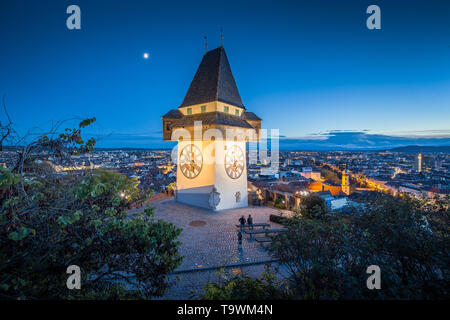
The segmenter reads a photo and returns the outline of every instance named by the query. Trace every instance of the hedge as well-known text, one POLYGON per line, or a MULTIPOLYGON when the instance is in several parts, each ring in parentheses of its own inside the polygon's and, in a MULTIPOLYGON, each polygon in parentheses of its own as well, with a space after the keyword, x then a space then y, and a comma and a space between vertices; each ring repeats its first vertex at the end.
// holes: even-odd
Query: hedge
POLYGON ((288 219, 287 217, 283 217, 279 215, 272 215, 274 214, 270 215, 269 220, 276 223, 280 224, 284 224, 287 223, 288 219))

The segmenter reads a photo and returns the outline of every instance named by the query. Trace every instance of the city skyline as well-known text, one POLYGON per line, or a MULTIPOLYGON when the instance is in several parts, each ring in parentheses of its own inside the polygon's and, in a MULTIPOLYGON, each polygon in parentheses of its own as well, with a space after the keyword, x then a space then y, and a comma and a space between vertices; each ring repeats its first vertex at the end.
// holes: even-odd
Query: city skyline
POLYGON ((449 301, 450 120, 450 2, 446 0, 228 0, 73 0, 1 0, 0 7, 0 269, 0 301, 50 301, 141 300, 169 318, 249 318, 298 313, 310 304, 315 311, 330 310, 336 317, 336 307, 349 314, 350 302, 397 301, 449 301), (333 307, 320 308, 321 301, 333 301, 333 307))
POLYGON ((172 4, 135 2, 136 6, 124 6, 121 2, 78 1, 82 14, 81 30, 68 30, 65 24, 67 3, 31 3, 20 1, 13 3, 3 3, 0 15, 0 32, 5 47, 0 53, 0 93, 5 94, 9 112, 20 134, 33 127, 47 128, 51 122, 74 117, 97 117, 97 124, 89 134, 99 138, 98 147, 123 147, 170 148, 170 143, 162 142, 161 117, 167 109, 179 107, 204 51, 204 35, 208 35, 208 50, 220 46, 220 28, 224 29, 224 44, 245 106, 257 112, 264 120, 263 129, 280 128, 280 149, 372 149, 412 145, 450 145, 450 132, 448 128, 450 92, 450 45, 447 37, 450 27, 446 14, 449 4, 433 0, 433 7, 419 2, 396 2, 378 1, 382 17, 382 30, 368 30, 365 25, 367 2, 284 2, 275 8, 270 2, 229 2, 226 8, 218 3, 198 2, 172 4))

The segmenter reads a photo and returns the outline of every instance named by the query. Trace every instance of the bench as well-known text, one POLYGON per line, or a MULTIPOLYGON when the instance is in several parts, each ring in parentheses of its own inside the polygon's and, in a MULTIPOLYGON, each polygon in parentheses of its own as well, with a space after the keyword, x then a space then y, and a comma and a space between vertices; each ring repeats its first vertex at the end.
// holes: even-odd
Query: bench
POLYGON ((262 243, 266 242, 270 242, 273 240, 269 237, 258 237, 254 238, 256 241, 262 243))
POLYGON ((270 224, 268 223, 256 223, 249 225, 250 224, 240 225, 236 225, 236 227, 240 228, 247 229, 251 227, 262 227, 264 230, 266 227, 270 227, 270 224))
POLYGON ((281 232, 285 230, 284 228, 270 228, 272 229, 256 230, 244 230, 244 231, 246 234, 250 234, 250 238, 254 238, 251 236, 254 234, 262 234, 275 233, 281 232))

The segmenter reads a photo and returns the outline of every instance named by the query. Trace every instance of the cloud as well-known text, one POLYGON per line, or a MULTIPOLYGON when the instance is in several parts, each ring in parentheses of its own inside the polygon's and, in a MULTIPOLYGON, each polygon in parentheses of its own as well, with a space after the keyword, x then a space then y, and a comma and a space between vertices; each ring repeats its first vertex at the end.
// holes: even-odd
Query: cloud
POLYGON ((385 149, 411 145, 432 146, 439 146, 450 145, 450 132, 443 130, 439 131, 439 134, 434 134, 438 132, 428 132, 428 134, 414 134, 410 133, 401 135, 376 134, 372 134, 367 130, 358 131, 336 130, 318 134, 313 138, 306 138, 302 137, 292 138, 286 138, 280 139, 280 149, 288 150, 292 149, 319 150, 350 150, 385 149), (323 139, 317 139, 317 136, 321 137, 323 139))
MULTIPOLYGON (((300 137, 280 137, 279 146, 281 150, 371 150, 386 149, 404 146, 414 145, 427 146, 437 146, 450 145, 450 131, 438 130, 419 132, 409 132, 389 134, 371 133, 367 130, 356 131, 346 130, 334 130, 326 132, 314 133, 300 137)), ((92 135, 98 140, 97 147, 116 148, 124 147, 135 148, 161 148, 168 149, 174 147, 176 143, 162 140, 162 133, 154 130, 153 132, 132 134, 114 133, 103 135, 92 135)))
POLYGON ((96 147, 103 148, 150 148, 161 149, 172 148, 175 144, 174 142, 164 141, 162 139, 162 131, 154 131, 156 132, 132 134, 128 133, 121 133, 99 134, 88 134, 85 136, 92 136, 97 139, 96 147))

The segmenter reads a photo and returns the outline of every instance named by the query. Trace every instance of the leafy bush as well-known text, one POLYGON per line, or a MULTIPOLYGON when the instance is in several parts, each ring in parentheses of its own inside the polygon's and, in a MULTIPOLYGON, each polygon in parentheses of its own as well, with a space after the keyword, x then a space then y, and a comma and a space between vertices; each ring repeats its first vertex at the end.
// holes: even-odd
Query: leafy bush
MULTIPOLYGON (((446 220, 433 219, 433 223, 427 223, 430 217, 430 213, 425 212, 413 202, 399 199, 384 199, 364 209, 354 208, 355 212, 347 216, 325 216, 320 219, 314 219, 295 217, 291 219, 286 231, 274 238, 270 249, 290 271, 290 278, 294 283, 293 297, 303 299, 360 299, 364 298, 397 299, 449 299, 449 250, 448 225, 439 223, 446 220), (369 290, 366 286, 367 275, 366 268, 371 265, 378 265, 381 269, 382 290, 369 290)), ((438 212, 432 215, 446 215, 438 212)))
POLYGON ((217 283, 212 282, 207 284, 204 288, 204 292, 200 297, 206 300, 263 300, 281 298, 280 293, 279 284, 276 283, 274 274, 267 270, 258 278, 253 278, 245 274, 235 275, 228 277, 223 270, 220 270, 218 274, 221 280, 217 283))
POLYGON ((284 202, 283 204, 282 200, 277 198, 275 201, 273 206, 276 208, 283 209, 285 209, 286 208, 284 202))
POLYGON ((9 169, 1 168, 0 176, 0 298, 17 299, 71 299, 146 298, 162 295, 168 286, 167 274, 179 266, 181 261, 176 240, 182 230, 170 223, 154 219, 152 207, 130 217, 127 210, 129 203, 139 195, 137 181, 112 171, 72 171, 66 175, 60 175, 43 161, 37 162, 43 155, 62 157, 69 161, 68 155, 92 150, 94 140, 90 139, 85 145, 79 129, 89 124, 91 120, 80 123, 79 128, 69 130, 55 138, 44 136, 36 140, 19 154, 19 161, 13 172, 9 169), (67 268, 71 265, 78 265, 81 269, 81 290, 70 290, 66 288, 67 268))
POLYGON ((281 215, 275 215, 271 214, 269 218, 270 221, 280 224, 284 224, 288 222, 289 220, 289 218, 280 216, 281 215))
POLYGON ((372 202, 370 206, 354 208, 354 212, 347 215, 324 215, 319 219, 306 218, 298 215, 285 219, 286 231, 277 235, 269 248, 272 254, 280 259, 280 263, 288 273, 287 279, 275 281, 275 273, 267 271, 260 278, 250 278, 246 276, 233 276, 217 283, 211 283, 206 286, 203 298, 208 299, 356 299, 439 299, 447 300, 450 298, 449 267, 449 222, 448 213, 439 210, 430 212, 423 209, 416 200, 380 197, 378 201, 372 202), (378 265, 381 270, 381 290, 369 290, 365 284, 369 276, 366 272, 369 265, 378 265))
POLYGON ((315 193, 311 193, 311 194, 301 197, 300 201, 300 205, 299 212, 303 217, 308 218, 319 219, 323 217, 327 212, 328 214, 328 209, 327 205, 325 201, 322 197, 315 193))

